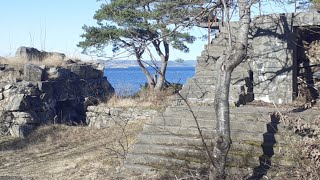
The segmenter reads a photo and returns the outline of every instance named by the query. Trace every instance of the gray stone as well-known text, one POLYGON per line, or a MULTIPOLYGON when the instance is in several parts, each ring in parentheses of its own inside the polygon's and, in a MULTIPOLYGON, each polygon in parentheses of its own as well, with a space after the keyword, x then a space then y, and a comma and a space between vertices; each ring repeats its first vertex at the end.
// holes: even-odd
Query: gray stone
MULTIPOLYGON (((98 65, 86 64, 81 64, 75 62, 67 67, 53 67, 37 66, 31 63, 24 66, 24 73, 18 71, 14 68, 10 67, 6 67, 2 72, 0 68, 0 135, 10 134, 19 137, 24 137, 35 127, 41 124, 60 123, 64 123, 76 125, 85 123, 85 113, 87 106, 101 102, 98 100, 105 100, 114 93, 114 89, 103 75, 103 68, 98 65), (10 72, 12 76, 10 81, 10 72)), ((53 58, 56 60, 62 60, 65 56, 60 53, 50 53, 37 51, 33 48, 20 48, 16 55, 31 61, 34 60, 40 61, 44 58, 53 58)))
POLYGON ((57 61, 62 61, 65 59, 66 55, 62 53, 54 52, 39 51, 38 49, 30 47, 19 47, 16 52, 16 58, 18 58, 22 60, 31 61, 42 61, 46 59, 50 59, 59 62, 57 61))
POLYGON ((14 137, 26 138, 35 128, 37 126, 33 125, 23 124, 25 125, 14 125, 9 128, 10 135, 14 137))
POLYGON ((9 111, 17 111, 23 109, 25 109, 26 105, 25 99, 25 95, 23 94, 14 94, 16 95, 12 95, 8 97, 7 96, 5 100, 4 101, 3 106, 4 110, 9 111))
POLYGON ((10 84, 8 84, 4 86, 4 90, 8 90, 13 86, 10 84))
POLYGON ((20 58, 21 60, 32 61, 42 61, 42 55, 41 51, 37 50, 36 48, 28 47, 19 47, 16 52, 16 58, 20 58))
POLYGON ((42 54, 43 52, 43 59, 50 59, 56 61, 63 61, 65 59, 66 55, 62 53, 54 52, 47 52, 43 51, 42 54))
POLYGON ((87 108, 86 117, 86 122, 90 128, 91 127, 100 128, 104 128, 112 126, 116 124, 119 124, 129 122, 139 121, 146 120, 150 120, 151 118, 159 113, 159 110, 154 109, 145 107, 108 107, 104 104, 99 104, 101 105, 94 106, 90 106, 87 108))
POLYGON ((45 79, 48 80, 57 80, 70 79, 74 79, 75 77, 76 76, 72 76, 72 74, 70 70, 56 67, 51 67, 53 68, 49 68, 46 72, 46 76, 45 79))
POLYGON ((33 64, 26 64, 24 67, 24 80, 27 81, 41 81, 43 76, 43 69, 38 66, 37 66, 33 64))
POLYGON ((29 123, 35 123, 35 119, 31 116, 32 115, 26 112, 12 112, 13 117, 14 119, 13 118, 13 123, 17 125, 21 125, 29 123))
POLYGON ((89 79, 102 78, 103 76, 103 71, 101 70, 96 69, 91 65, 84 65, 74 64, 76 65, 71 65, 68 67, 72 73, 76 75, 78 78, 83 79, 89 79))

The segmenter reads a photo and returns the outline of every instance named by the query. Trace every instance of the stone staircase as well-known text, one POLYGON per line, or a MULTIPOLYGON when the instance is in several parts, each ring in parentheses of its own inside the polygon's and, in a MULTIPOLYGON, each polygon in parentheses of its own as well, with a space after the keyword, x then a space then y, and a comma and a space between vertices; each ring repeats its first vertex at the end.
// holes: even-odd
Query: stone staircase
MULTIPOLYGON (((214 96, 216 79, 216 72, 217 74, 215 63, 220 56, 224 54, 227 49, 228 41, 228 31, 226 27, 222 27, 219 32, 217 32, 211 44, 204 46, 204 49, 199 57, 197 57, 197 64, 195 70, 195 77, 188 79, 182 90, 179 92, 190 102, 203 103, 207 103, 212 104, 214 100, 214 96)), ((247 86, 245 81, 249 76, 248 70, 250 70, 248 63, 243 63, 243 65, 236 68, 233 73, 232 86, 230 92, 230 100, 231 104, 236 104, 239 100, 239 94, 243 94, 242 90, 247 88, 240 88, 247 86)), ((232 34, 236 35, 236 23, 231 25, 232 34)), ((232 36, 233 42, 236 36, 232 36)))
MULTIPOLYGON (((190 104, 191 110, 180 97, 171 106, 167 107, 163 114, 154 117, 150 123, 145 125, 143 131, 138 138, 137 142, 127 156, 125 167, 125 171, 135 174, 148 174, 156 171, 180 175, 191 171, 206 172, 209 164, 208 160, 207 151, 212 151, 212 140, 215 134, 215 127, 216 125, 214 109, 212 105, 214 99, 215 69, 215 60, 223 54, 226 49, 225 38, 226 29, 222 29, 219 34, 210 45, 206 46, 200 57, 198 57, 195 76, 187 81, 180 93, 190 104)), ((231 136, 233 142, 231 148, 228 158, 228 173, 235 175, 246 175, 250 173, 256 177, 264 175, 270 167, 283 166, 292 166, 295 162, 288 154, 290 147, 285 137, 280 133, 282 128, 279 124, 279 120, 271 114, 277 109, 269 109, 247 106, 237 108, 235 107, 231 108, 231 136)), ((234 74, 240 74, 236 70, 234 74)))

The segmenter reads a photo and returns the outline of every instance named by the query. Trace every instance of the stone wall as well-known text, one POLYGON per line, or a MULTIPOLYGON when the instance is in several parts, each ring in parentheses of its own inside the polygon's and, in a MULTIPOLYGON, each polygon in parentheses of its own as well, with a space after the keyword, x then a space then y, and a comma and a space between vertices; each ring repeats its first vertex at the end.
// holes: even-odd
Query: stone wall
POLYGON ((136 121, 147 120, 151 120, 152 117, 158 114, 159 114, 159 110, 153 108, 141 107, 110 107, 105 104, 100 104, 97 106, 89 106, 86 113, 86 123, 87 123, 89 127, 100 128, 105 128, 115 124, 121 124, 136 121))
POLYGON ((274 14, 270 15, 259 16, 253 19, 251 30, 252 39, 250 44, 251 48, 249 51, 249 56, 248 60, 250 63, 253 73, 253 82, 255 99, 269 102, 282 103, 291 103, 295 98, 297 94, 297 78, 299 65, 298 61, 297 47, 299 46, 297 42, 298 36, 296 32, 297 28, 304 27, 320 26, 320 14, 316 12, 308 12, 306 13, 274 14))
POLYGON ((290 103, 293 99, 293 87, 292 83, 293 75, 293 59, 294 45, 293 47, 294 39, 293 28, 285 15, 271 15, 269 16, 261 16, 256 18, 253 22, 252 33, 253 39, 251 43, 250 56, 251 65, 253 73, 254 91, 256 101, 257 100, 261 100, 269 102, 282 103, 290 103))
POLYGON ((102 101, 106 101, 115 91, 104 76, 103 68, 98 65, 85 63, 74 63, 76 62, 67 63, 64 67, 44 66, 46 65, 38 66, 34 64, 25 64, 22 69, 17 68, 8 62, 0 70, 1 77, 0 86, 0 135, 9 135, 23 137, 40 124, 61 123, 65 123, 70 125, 85 124, 85 113, 88 106, 102 101))
MULTIPOLYGON (((275 14, 259 16, 252 19, 249 37, 249 46, 247 59, 238 66, 234 71, 232 75, 232 80, 230 90, 230 103, 237 105, 244 104, 252 99, 281 104, 293 102, 298 93, 298 88, 297 79, 299 72, 299 59, 301 51, 298 51, 299 45, 297 42, 300 37, 296 30, 299 28, 310 28, 319 27, 320 23, 320 14, 316 12, 309 12, 307 13, 275 14)), ((196 100, 203 96, 209 101, 213 101, 214 95, 214 85, 216 81, 216 70, 215 63, 218 58, 225 53, 228 45, 228 31, 226 27, 220 27, 219 31, 212 40, 211 44, 207 45, 198 60, 196 75, 192 80, 198 83, 190 89, 197 89, 200 95, 196 96, 196 100), (206 83, 209 79, 211 87, 207 86, 201 78, 205 76, 206 83)), ((231 23, 232 41, 235 41, 238 28, 238 22, 231 23)), ((188 91, 188 95, 193 93, 188 91)))

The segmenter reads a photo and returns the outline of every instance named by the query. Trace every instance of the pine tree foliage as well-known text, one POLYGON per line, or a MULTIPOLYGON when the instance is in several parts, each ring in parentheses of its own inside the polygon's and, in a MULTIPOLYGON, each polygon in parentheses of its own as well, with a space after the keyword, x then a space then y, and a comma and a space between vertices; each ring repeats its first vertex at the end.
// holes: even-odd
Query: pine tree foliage
MULTIPOLYGON (((144 65, 142 61, 142 55, 148 50, 155 52, 158 56, 162 63, 162 67, 159 71, 160 81, 164 78, 167 61, 169 60, 170 48, 176 49, 186 53, 190 51, 187 44, 193 43, 196 38, 188 33, 189 28, 194 25, 192 19, 200 13, 199 1, 181 0, 176 1, 170 0, 159 0, 155 1, 147 0, 112 0, 101 5, 100 9, 96 11, 94 18, 97 22, 97 26, 82 26, 85 33, 80 36, 84 39, 77 45, 83 48, 84 53, 94 53, 100 55, 104 54, 107 46, 112 46, 113 53, 124 50, 131 55, 135 56, 138 63, 145 73, 148 79, 149 85, 155 87, 159 82, 156 80, 152 80, 150 73, 145 72, 144 65)), ((159 89, 163 86, 159 84, 159 89)))

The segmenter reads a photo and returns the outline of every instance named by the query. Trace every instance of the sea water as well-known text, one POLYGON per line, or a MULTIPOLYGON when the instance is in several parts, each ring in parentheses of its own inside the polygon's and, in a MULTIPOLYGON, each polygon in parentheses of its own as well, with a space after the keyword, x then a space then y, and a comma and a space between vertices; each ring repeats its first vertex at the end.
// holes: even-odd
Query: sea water
MULTIPOLYGON (((108 80, 115 89, 116 93, 119 95, 132 95, 140 90, 141 87, 144 86, 147 81, 147 80, 144 74, 139 67, 130 67, 128 68, 106 68, 104 73, 108 80)), ((187 79, 193 77, 195 73, 195 69, 194 65, 189 67, 167 67, 166 78, 170 83, 176 83, 185 84, 187 79)), ((153 75, 155 71, 148 67, 149 72, 153 75)))

